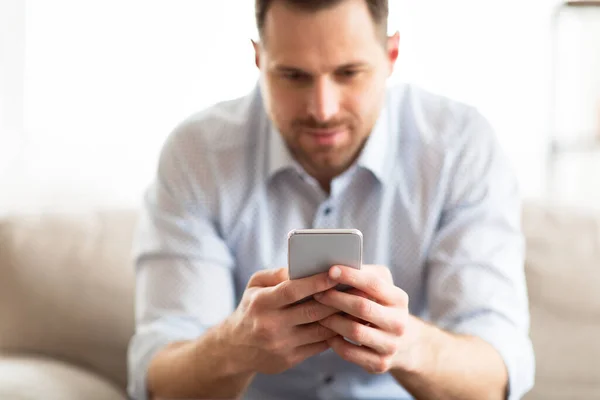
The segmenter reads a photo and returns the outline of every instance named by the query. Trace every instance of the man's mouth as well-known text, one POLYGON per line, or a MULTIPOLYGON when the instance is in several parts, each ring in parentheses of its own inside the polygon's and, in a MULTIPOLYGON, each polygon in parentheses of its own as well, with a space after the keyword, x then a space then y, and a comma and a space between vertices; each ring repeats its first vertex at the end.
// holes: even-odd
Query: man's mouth
POLYGON ((316 142, 319 145, 333 145, 337 143, 344 135, 347 131, 342 127, 335 127, 337 128, 319 129, 306 129, 304 132, 310 136, 312 140, 316 142))

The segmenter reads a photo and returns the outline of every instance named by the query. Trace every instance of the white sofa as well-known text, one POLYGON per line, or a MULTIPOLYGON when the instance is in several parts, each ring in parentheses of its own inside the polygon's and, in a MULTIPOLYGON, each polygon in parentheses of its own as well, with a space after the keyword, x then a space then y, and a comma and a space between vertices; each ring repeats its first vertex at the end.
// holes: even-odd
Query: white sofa
MULTIPOLYGON (((136 217, 134 210, 66 214, 14 215, 0 219, 0 399, 46 399, 50 400, 95 399, 125 399, 127 342, 134 329, 133 316, 134 275, 130 258, 131 239, 136 217)), ((528 203, 524 208, 523 219, 528 248, 526 265, 532 316, 531 333, 536 352, 537 368, 536 387, 525 399, 532 400, 578 399, 585 400, 600 399, 600 215, 528 203)))

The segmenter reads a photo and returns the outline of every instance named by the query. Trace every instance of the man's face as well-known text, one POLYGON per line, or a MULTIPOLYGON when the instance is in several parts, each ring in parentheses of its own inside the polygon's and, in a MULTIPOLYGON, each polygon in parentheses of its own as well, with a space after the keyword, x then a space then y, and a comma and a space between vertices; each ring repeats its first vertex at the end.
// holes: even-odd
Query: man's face
POLYGON ((261 83, 267 111, 271 119, 280 132, 294 156, 307 172, 321 181, 327 181, 343 172, 355 160, 378 118, 384 99, 386 81, 391 72, 398 53, 398 35, 388 38, 386 43, 372 19, 364 0, 346 0, 335 6, 315 12, 302 11, 291 7, 283 1, 276 1, 267 13, 263 35, 264 44, 256 45, 256 61, 261 71, 261 83))

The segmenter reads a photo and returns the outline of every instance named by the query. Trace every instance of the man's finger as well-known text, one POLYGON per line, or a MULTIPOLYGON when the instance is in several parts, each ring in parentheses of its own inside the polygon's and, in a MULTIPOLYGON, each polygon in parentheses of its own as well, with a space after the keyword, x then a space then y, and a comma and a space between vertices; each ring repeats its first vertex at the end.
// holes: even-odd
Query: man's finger
POLYGON ((321 341, 323 342, 313 343, 298 347, 296 351, 297 364, 309 358, 325 351, 329 349, 329 345, 327 341, 321 341))
POLYGON ((371 373, 381 373, 389 371, 389 366, 382 363, 382 359, 379 354, 367 347, 363 346, 358 346, 348 342, 340 336, 337 336, 328 340, 328 343, 335 352, 342 358, 347 361, 361 366, 371 373))
POLYGON ((332 331, 356 343, 370 348, 380 354, 387 355, 392 354, 397 350, 390 335, 379 329, 358 322, 353 319, 339 315, 333 315, 319 322, 319 323, 332 331))
POLYGON ((292 346, 296 347, 326 341, 336 336, 337 334, 319 323, 314 323, 299 327, 295 330, 294 337, 292 346))
POLYGON ((287 310, 284 319, 287 326, 294 326, 306 324, 319 321, 332 315, 340 311, 330 307, 311 299, 311 300, 295 305, 290 306, 287 310))
POLYGON ((329 271, 329 277, 339 283, 348 285, 365 293, 367 298, 370 298, 383 305, 393 305, 408 306, 408 297, 406 293, 389 281, 382 279, 375 271, 367 269, 363 270, 359 270, 344 266, 333 266, 329 271))
POLYGON ((375 300, 368 295, 364 292, 360 290, 355 288, 352 288, 348 290, 345 292, 351 294, 371 300, 375 300))
POLYGON ((288 280, 280 283, 271 289, 273 297, 273 305, 276 307, 281 307, 293 304, 317 293, 325 291, 334 287, 337 283, 333 281, 329 278, 327 273, 323 273, 304 278, 292 280, 288 280))
POLYGON ((248 283, 247 287, 272 287, 277 285, 289 279, 288 271, 287 268, 279 268, 277 269, 267 269, 259 271, 253 274, 248 283))
POLYGON ((379 327, 385 331, 397 334, 402 334, 404 330, 405 319, 408 314, 407 308, 403 313, 400 308, 384 306, 374 301, 347 293, 335 290, 331 290, 316 297, 317 301, 323 304, 341 311, 351 316, 356 317, 357 321, 363 321, 379 327))

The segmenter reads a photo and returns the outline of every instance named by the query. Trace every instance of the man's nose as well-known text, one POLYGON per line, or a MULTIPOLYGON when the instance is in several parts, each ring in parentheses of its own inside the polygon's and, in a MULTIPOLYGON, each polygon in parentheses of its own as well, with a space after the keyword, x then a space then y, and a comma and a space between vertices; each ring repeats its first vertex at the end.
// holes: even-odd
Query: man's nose
POLYGON ((309 105, 309 114, 320 122, 325 122, 329 120, 337 114, 339 110, 339 89, 336 84, 326 77, 319 77, 315 82, 314 86, 310 94, 309 105))

